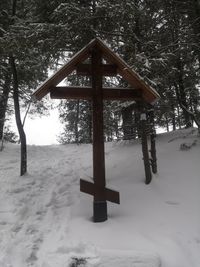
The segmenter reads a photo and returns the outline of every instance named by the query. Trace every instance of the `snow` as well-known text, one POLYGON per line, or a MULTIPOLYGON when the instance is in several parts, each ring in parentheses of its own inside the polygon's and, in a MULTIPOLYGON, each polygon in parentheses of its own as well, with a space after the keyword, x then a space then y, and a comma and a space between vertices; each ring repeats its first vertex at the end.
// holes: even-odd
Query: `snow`
POLYGON ((28 146, 28 174, 23 177, 19 177, 19 145, 7 144, 0 155, 0 267, 68 267, 80 266, 90 267, 94 266, 107 267, 200 267, 200 215, 199 210, 200 196, 199 192, 200 184, 199 174, 200 170, 199 158, 200 150, 200 140, 195 129, 188 129, 164 134, 159 134, 157 140, 158 174, 154 175, 151 185, 144 185, 144 171, 141 152, 141 144, 137 141, 106 143, 106 167, 107 187, 120 191, 121 205, 116 205, 108 202, 109 219, 103 223, 92 223, 92 197, 79 191, 79 178, 92 180, 92 145, 78 145, 28 146), (180 149, 183 143, 191 147, 185 151, 180 149))

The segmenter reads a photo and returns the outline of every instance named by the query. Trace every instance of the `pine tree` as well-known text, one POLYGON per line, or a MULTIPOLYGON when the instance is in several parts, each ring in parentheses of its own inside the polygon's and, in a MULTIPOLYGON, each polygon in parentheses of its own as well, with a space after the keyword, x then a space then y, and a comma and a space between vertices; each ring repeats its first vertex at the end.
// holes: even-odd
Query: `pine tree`
MULTIPOLYGON (((23 128, 23 124, 20 112, 20 106, 22 102, 24 106, 30 99, 31 92, 35 89, 38 84, 38 82, 47 77, 47 72, 51 62, 50 61, 53 50, 48 51, 44 46, 45 35, 47 27, 39 22, 35 22, 36 18, 33 14, 32 9, 33 5, 33 1, 20 1, 15 0, 11 1, 1 1, 0 26, 0 48, 1 60, 3 63, 0 70, 2 73, 0 84, 0 91, 1 95, 0 99, 2 107, 0 114, 1 118, 0 131, 2 136, 2 131, 5 119, 5 112, 7 107, 9 91, 13 97, 13 99, 15 110, 15 116, 21 143, 21 167, 20 174, 23 175, 27 172, 27 168, 26 136, 23 128)), ((53 27, 47 26, 52 30, 53 27)))

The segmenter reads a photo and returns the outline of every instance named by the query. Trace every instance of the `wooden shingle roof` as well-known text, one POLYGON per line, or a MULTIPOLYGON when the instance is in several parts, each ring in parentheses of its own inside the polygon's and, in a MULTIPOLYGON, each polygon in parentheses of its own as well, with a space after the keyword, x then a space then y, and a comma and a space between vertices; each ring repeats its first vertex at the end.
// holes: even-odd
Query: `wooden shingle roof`
POLYGON ((76 69, 77 65, 83 62, 88 58, 89 58, 91 54, 92 48, 96 47, 101 50, 102 56, 108 63, 117 65, 117 72, 128 82, 131 87, 142 91, 142 95, 144 100, 148 103, 154 104, 160 97, 158 93, 151 86, 147 85, 141 77, 133 70, 130 67, 120 56, 115 53, 99 38, 95 38, 82 49, 77 53, 62 67, 49 78, 39 86, 33 94, 33 98, 34 97, 39 100, 41 99, 50 92, 51 88, 56 86, 73 71, 76 69))

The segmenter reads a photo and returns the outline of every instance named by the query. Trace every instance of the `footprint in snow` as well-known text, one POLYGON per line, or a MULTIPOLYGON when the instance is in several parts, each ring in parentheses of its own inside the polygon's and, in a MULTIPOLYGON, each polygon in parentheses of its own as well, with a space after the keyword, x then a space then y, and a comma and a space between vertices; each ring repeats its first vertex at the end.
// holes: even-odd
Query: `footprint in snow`
POLYGON ((171 205, 179 205, 180 203, 176 201, 175 201, 167 200, 169 201, 165 201, 166 204, 171 205))
POLYGON ((21 187, 19 188, 15 188, 14 190, 10 191, 11 195, 12 193, 17 194, 23 192, 29 188, 25 188, 21 187))
POLYGON ((200 238, 198 237, 196 237, 195 240, 196 243, 199 244, 200 244, 200 238))
POLYGON ((14 163, 18 163, 18 160, 10 160, 9 163, 14 164, 14 163))
POLYGON ((39 232, 38 231, 38 230, 36 226, 34 225, 29 225, 26 230, 26 234, 30 235, 34 235, 39 232))
POLYGON ((18 224, 13 227, 12 230, 13 233, 17 233, 22 229, 23 225, 23 222, 22 224, 18 224))
POLYGON ((8 170, 15 169, 15 166, 7 166, 9 167, 2 166, 1 168, 4 170, 8 170))
POLYGON ((6 221, 0 221, 0 226, 4 226, 8 224, 6 221))
POLYGON ((30 255, 27 257, 26 261, 28 265, 26 266, 35 266, 35 262, 38 260, 37 253, 40 247, 40 245, 43 241, 43 238, 41 237, 39 237, 33 241, 33 245, 31 249, 30 255))
POLYGON ((69 193, 70 185, 71 184, 67 184, 63 186, 58 190, 58 194, 66 195, 64 194, 69 193))

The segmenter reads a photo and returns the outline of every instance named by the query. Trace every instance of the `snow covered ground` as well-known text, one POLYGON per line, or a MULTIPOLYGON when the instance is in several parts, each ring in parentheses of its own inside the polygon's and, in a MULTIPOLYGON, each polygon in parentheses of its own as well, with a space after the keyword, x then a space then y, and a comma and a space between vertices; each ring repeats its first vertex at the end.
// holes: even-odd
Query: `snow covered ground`
POLYGON ((92 180, 92 145, 86 145, 28 146, 28 175, 19 178, 19 145, 6 144, 4 149, 0 154, 0 267, 73 267, 77 266, 96 267, 200 267, 200 261, 200 151, 200 140, 195 129, 188 129, 166 134, 160 134, 157 138, 158 174, 154 175, 152 183, 148 185, 144 185, 144 171, 141 152, 141 146, 137 141, 110 143, 106 143, 106 174, 108 187, 120 191, 121 205, 108 204, 109 220, 103 223, 93 223, 91 219, 93 197, 79 192, 79 178, 92 180), (184 150, 180 150, 181 144, 184 150), (192 146, 188 150, 187 146, 192 146))

